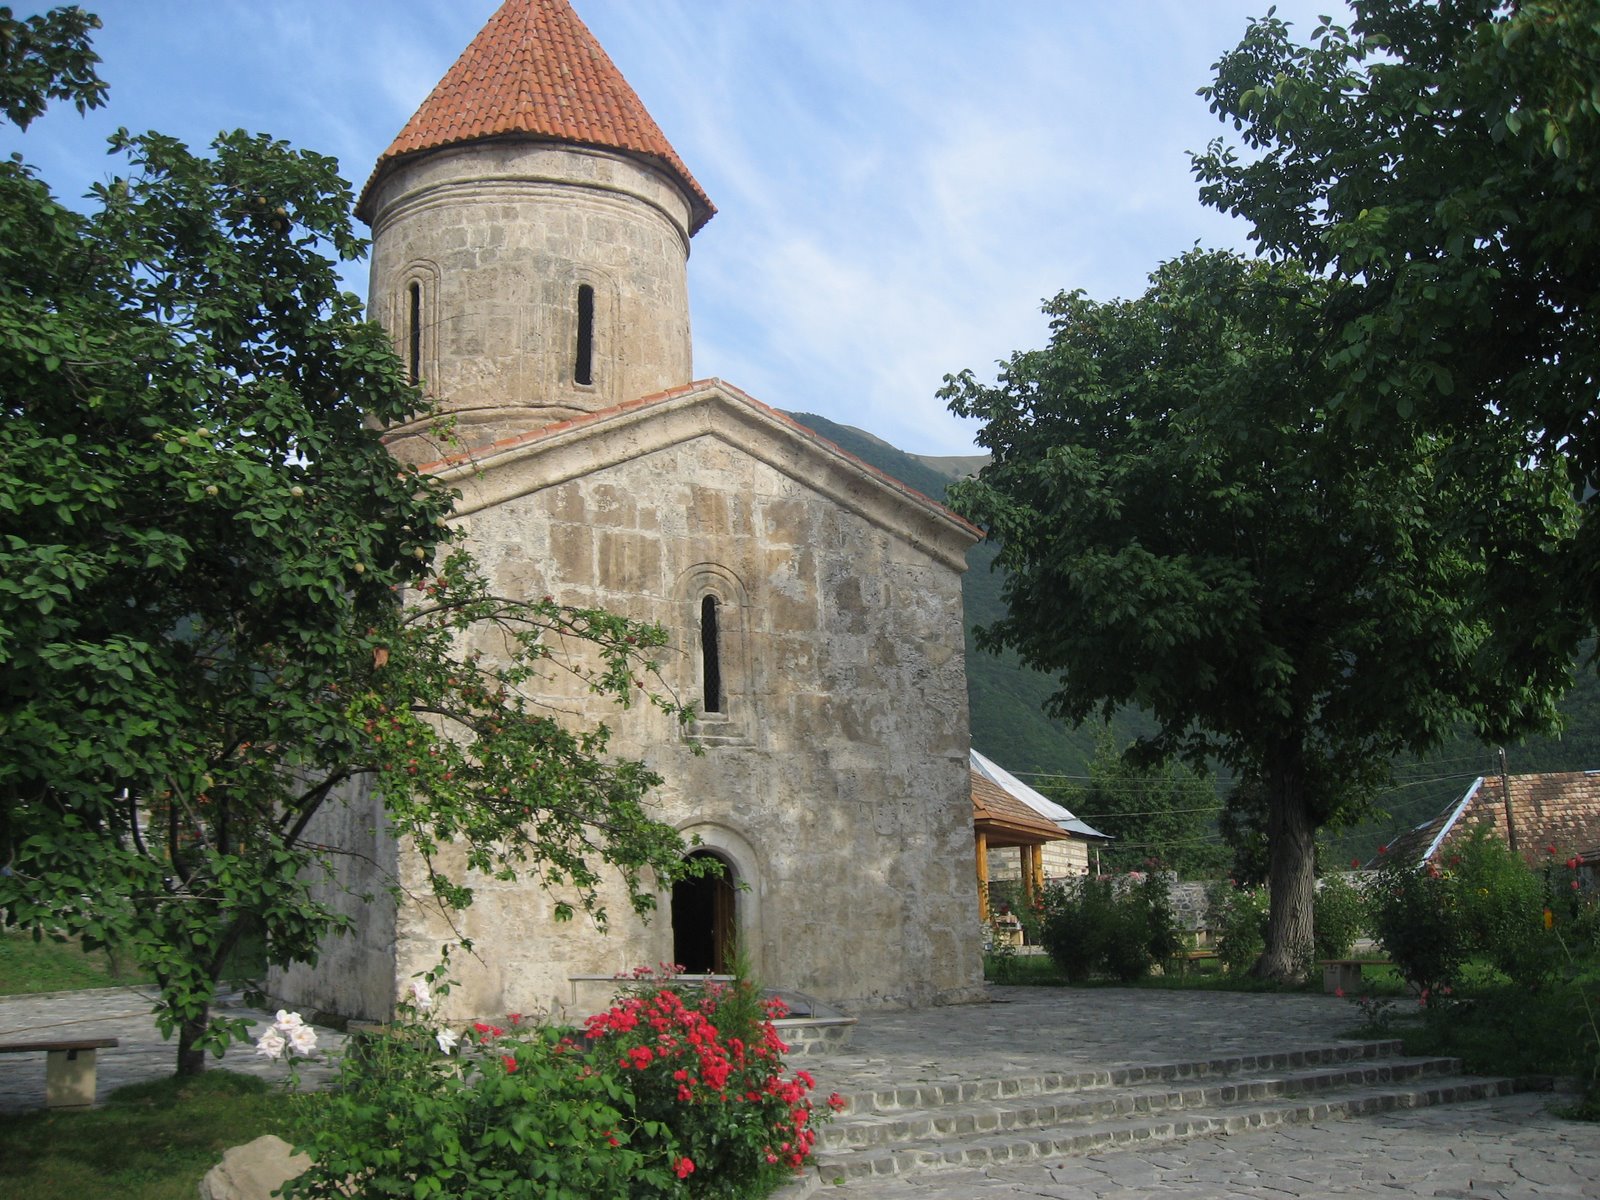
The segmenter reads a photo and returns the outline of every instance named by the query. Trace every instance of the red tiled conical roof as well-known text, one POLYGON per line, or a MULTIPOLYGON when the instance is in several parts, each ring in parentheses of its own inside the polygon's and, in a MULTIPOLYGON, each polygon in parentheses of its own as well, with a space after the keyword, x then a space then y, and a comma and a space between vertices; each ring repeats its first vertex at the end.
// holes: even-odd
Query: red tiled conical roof
POLYGON ((567 0, 505 0, 381 157, 356 209, 363 215, 374 184, 391 162, 416 153, 499 135, 516 135, 622 151, 650 159, 673 175, 686 191, 691 204, 691 234, 700 228, 716 210, 636 95, 567 0))

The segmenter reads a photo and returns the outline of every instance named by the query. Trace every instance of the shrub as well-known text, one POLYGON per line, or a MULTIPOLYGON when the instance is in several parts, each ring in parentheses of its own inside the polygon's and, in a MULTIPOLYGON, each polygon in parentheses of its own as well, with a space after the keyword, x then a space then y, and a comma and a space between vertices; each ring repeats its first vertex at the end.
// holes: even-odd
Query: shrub
POLYGON ((1386 848, 1379 848, 1383 859, 1370 893, 1373 934, 1404 979, 1420 992, 1431 993, 1455 984, 1472 949, 1453 876, 1435 865, 1420 867, 1387 854, 1386 848))
POLYGON ((1070 983, 1085 982, 1104 960, 1109 939, 1113 933, 1113 898, 1110 878, 1085 876, 1049 884, 1045 896, 1045 918, 1041 933, 1042 945, 1070 983))
POLYGON ((1045 917, 1040 937, 1046 950, 1070 982, 1082 982, 1098 971, 1128 983, 1145 976, 1154 964, 1171 958, 1181 948, 1181 938, 1171 907, 1167 879, 1162 875, 1132 873, 1121 878, 1087 876, 1052 884, 1045 893, 1045 917))
MULTIPOLYGON (((787 1014, 781 999, 764 999, 753 983, 741 978, 730 984, 708 983, 700 996, 684 996, 672 982, 653 982, 587 1021, 586 1036, 594 1050, 628 1078, 632 1113, 639 1131, 631 1143, 669 1158, 679 1179, 694 1176, 689 1193, 697 1197, 747 1197, 764 1195, 793 1175, 809 1159, 816 1136, 810 1093, 815 1082, 805 1070, 786 1076, 781 1058, 786 1049, 770 1020, 787 1014)), ((677 1191, 633 1188, 632 1196, 678 1195, 677 1191)))
POLYGON ((1227 885, 1215 884, 1208 898, 1211 922, 1216 935, 1219 960, 1230 974, 1239 975, 1249 970, 1265 949, 1269 907, 1268 892, 1265 887, 1241 887, 1230 880, 1227 885))
POLYGON ((766 1194, 805 1163, 815 1139, 810 1075, 783 1073, 783 1047, 770 1020, 783 1010, 745 979, 693 993, 670 978, 640 972, 634 989, 579 1031, 540 1026, 512 1014, 504 1026, 480 1022, 459 1034, 428 1017, 432 997, 420 981, 395 1024, 365 1038, 342 1060, 337 1086, 316 1106, 314 1123, 299 1139, 315 1165, 284 1193, 291 1197, 407 1197, 601 1198, 751 1197, 766 1194))
POLYGON ((1330 873, 1320 879, 1314 902, 1314 954, 1317 959, 1341 959, 1348 956, 1356 939, 1368 926, 1367 903, 1362 893, 1342 874, 1330 873))
POLYGON ((1562 956, 1559 943, 1542 928, 1547 890, 1545 882, 1502 842, 1480 827, 1465 841, 1452 846, 1445 860, 1446 875, 1455 881, 1459 911, 1469 946, 1515 983, 1532 991, 1549 982, 1561 968, 1562 956))
POLYGON ((512 1024, 510 1031, 486 1026, 454 1055, 435 1039, 447 1032, 404 1022, 371 1037, 342 1061, 337 1086, 315 1110, 315 1124, 297 1141, 314 1159, 312 1168, 285 1189, 289 1197, 445 1197, 493 1194, 519 1200, 559 1195, 625 1198, 636 1179, 652 1194, 668 1194, 674 1180, 656 1131, 638 1127, 627 1114, 627 1086, 596 1052, 582 1050, 556 1030, 512 1024))

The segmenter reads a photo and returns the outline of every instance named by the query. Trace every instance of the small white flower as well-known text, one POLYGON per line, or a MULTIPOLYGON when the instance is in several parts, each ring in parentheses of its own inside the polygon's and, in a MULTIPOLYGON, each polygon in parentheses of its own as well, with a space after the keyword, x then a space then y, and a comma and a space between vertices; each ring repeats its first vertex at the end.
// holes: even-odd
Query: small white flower
POLYGON ((440 1029, 436 1035, 436 1040, 441 1052, 449 1055, 459 1040, 458 1035, 449 1029, 440 1029))
POLYGON ((425 1012, 431 1008, 432 1004, 431 994, 426 980, 419 979, 413 981, 410 986, 410 990, 415 1007, 419 1010, 425 1012))
POLYGON ((299 1012, 290 1013, 285 1010, 278 1010, 276 1015, 275 1026, 280 1032, 287 1035, 290 1031, 302 1027, 304 1023, 299 1012))
POLYGON ((316 1035, 314 1030, 311 1026, 300 1025, 289 1031, 287 1037, 295 1055, 301 1057, 312 1057, 316 1051, 316 1035))
POLYGON ((256 1044, 256 1052, 269 1060, 277 1058, 282 1054, 285 1047, 285 1040, 275 1027, 270 1027, 261 1035, 256 1044))

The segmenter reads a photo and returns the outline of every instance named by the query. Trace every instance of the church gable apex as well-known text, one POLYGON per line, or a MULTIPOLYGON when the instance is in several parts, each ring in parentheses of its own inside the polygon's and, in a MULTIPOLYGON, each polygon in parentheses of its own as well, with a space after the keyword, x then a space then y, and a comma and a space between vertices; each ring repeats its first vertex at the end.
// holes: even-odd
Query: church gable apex
POLYGON ((456 512, 461 516, 700 437, 710 436, 800 482, 848 510, 914 544, 957 570, 965 570, 965 551, 982 536, 981 531, 939 503, 877 470, 793 419, 718 379, 708 379, 549 426, 422 467, 462 490, 456 512))

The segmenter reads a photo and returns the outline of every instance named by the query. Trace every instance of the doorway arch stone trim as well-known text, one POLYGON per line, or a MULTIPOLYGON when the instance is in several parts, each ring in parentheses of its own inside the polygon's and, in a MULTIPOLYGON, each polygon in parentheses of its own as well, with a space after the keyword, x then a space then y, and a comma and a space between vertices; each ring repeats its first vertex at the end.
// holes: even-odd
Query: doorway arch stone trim
MULTIPOLYGON (((686 845, 685 857, 699 851, 711 851, 731 864, 737 886, 734 896, 735 910, 734 924, 738 943, 759 981, 769 979, 770 973, 765 951, 766 942, 762 925, 762 898, 765 884, 760 857, 752 843, 736 830, 724 824, 700 820, 693 820, 677 828, 686 845)), ((669 913, 671 892, 668 888, 666 899, 669 913)))

